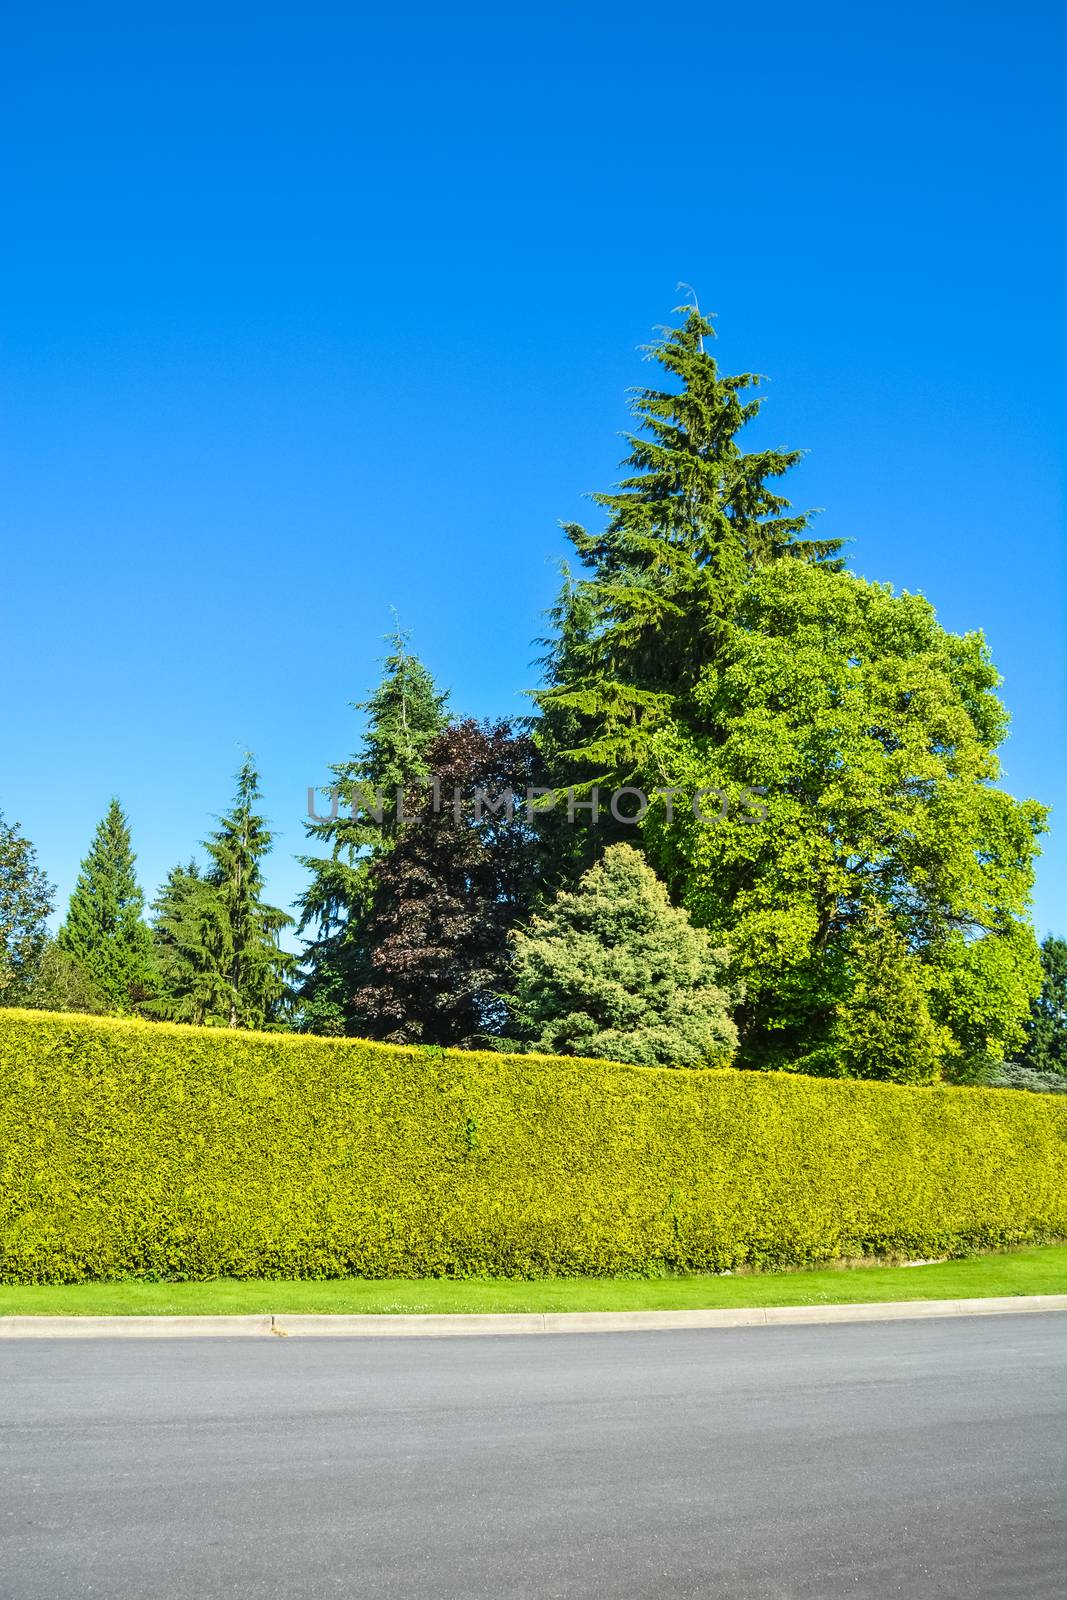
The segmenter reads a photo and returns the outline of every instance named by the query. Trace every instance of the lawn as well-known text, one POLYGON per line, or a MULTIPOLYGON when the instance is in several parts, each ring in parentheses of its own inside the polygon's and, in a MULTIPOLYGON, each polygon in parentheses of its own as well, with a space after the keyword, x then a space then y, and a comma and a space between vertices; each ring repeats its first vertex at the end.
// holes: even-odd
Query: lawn
POLYGON ((46 1286, 0 1286, 0 1315, 31 1314, 82 1315, 296 1313, 447 1313, 665 1310, 824 1304, 1067 1293, 1067 1245, 1055 1245, 913 1267, 861 1267, 753 1275, 672 1277, 655 1279, 445 1280, 221 1280, 169 1283, 134 1281, 46 1286))

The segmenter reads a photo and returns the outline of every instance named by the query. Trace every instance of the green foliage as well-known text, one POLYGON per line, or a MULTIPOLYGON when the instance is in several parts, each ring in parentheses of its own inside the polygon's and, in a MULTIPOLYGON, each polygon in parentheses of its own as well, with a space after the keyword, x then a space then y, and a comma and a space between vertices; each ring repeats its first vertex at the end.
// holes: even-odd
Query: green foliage
POLYGON ((355 991, 367 982, 371 951, 366 927, 373 910, 368 872, 372 862, 391 847, 397 832, 396 793, 428 778, 427 750, 447 725, 447 695, 439 692, 427 667, 407 650, 407 636, 398 630, 391 638, 392 649, 385 661, 382 680, 370 698, 354 707, 366 714, 367 724, 360 753, 330 768, 332 782, 327 813, 305 824, 309 837, 330 852, 299 858, 312 877, 299 903, 299 933, 313 927, 316 936, 307 943, 305 978, 300 989, 300 1027, 309 1032, 340 1034, 351 1029, 350 1002, 355 991))
POLYGON ((107 998, 98 991, 78 961, 55 940, 48 940, 21 1003, 29 1009, 56 1012, 106 1013, 109 1009, 107 998))
POLYGON ((516 956, 515 1028, 519 1036, 546 1053, 581 1054, 646 1065, 697 1067, 725 1061, 736 1046, 737 1035, 728 1010, 732 998, 721 985, 727 953, 715 950, 707 933, 693 927, 686 913, 671 906, 664 886, 636 850, 622 843, 611 846, 572 892, 561 892, 543 916, 534 916, 528 929, 513 934, 516 956))
POLYGON ((565 529, 590 577, 577 585, 568 578, 554 619, 559 634, 549 663, 548 688, 537 696, 546 722, 546 737, 556 745, 569 732, 574 762, 622 777, 643 765, 655 727, 683 712, 700 669, 716 658, 736 610, 747 573, 784 557, 839 565, 840 541, 806 538, 811 513, 792 514, 789 502, 771 486, 800 460, 800 451, 763 450, 745 454, 737 438, 760 411, 757 374, 723 376, 704 343, 714 335, 711 324, 690 306, 680 326, 667 329, 648 352, 671 387, 640 389, 631 406, 641 431, 628 435, 630 475, 612 492, 592 496, 609 517, 604 531, 594 535, 575 523, 565 529))
POLYGON ((1020 1089, 1035 1093, 1067 1094, 1067 1076, 1054 1070, 1039 1070, 1016 1063, 999 1063, 985 1080, 986 1087, 1020 1089))
POLYGON ((0 1024, 0 1279, 14 1283, 144 1278, 631 1274, 813 1263, 866 1254, 943 1255, 1067 1235, 1067 1102, 1061 1097, 934 1086, 922 1089, 770 1073, 684 1072, 564 1058, 428 1052, 359 1042, 3 1010, 0 1024))
POLYGON ((54 907, 54 889, 38 865, 34 845, 23 836, 17 823, 7 824, 0 811, 0 1004, 21 1004, 47 945, 47 919, 54 907))
POLYGON ((152 1014, 171 1020, 234 1028, 265 1027, 284 1019, 297 959, 280 948, 279 935, 293 918, 263 900, 263 860, 271 849, 272 837, 259 810, 259 779, 251 756, 246 757, 239 772, 234 806, 204 843, 210 863, 203 873, 195 861, 173 868, 154 905, 153 935, 161 989, 151 1006, 152 1014))
POLYGON ((258 775, 250 755, 239 770, 234 807, 204 844, 211 861, 204 882, 207 893, 199 896, 204 909, 204 949, 208 959, 207 973, 211 988, 211 1009, 222 1013, 229 1027, 261 1027, 279 1016, 286 998, 288 980, 295 970, 296 959, 279 949, 279 934, 294 919, 264 901, 262 862, 273 840, 257 808, 260 796, 258 775))
POLYGON ((1042 986, 1032 1006, 1026 1029, 1024 1044, 1018 1056, 1018 1065, 1043 1074, 1054 1073, 1067 1077, 1067 940, 1050 935, 1043 942, 1041 948, 1042 986))
POLYGON ((224 986, 219 977, 213 946, 216 912, 213 887, 203 876, 195 860, 173 868, 153 905, 152 931, 160 980, 160 991, 149 1009, 153 1015, 169 1020, 199 1024, 224 1022, 228 1016, 224 986))
MULTIPOLYGON (((1016 801, 995 786, 1006 715, 994 691, 999 681, 981 636, 947 634, 925 599, 803 563, 779 562, 750 578, 728 645, 693 685, 700 718, 663 727, 654 739, 646 786, 678 787, 683 797, 673 810, 657 799, 644 825, 645 847, 673 894, 733 955, 747 994, 740 1015, 744 1064, 794 1066, 824 1061, 840 1005, 863 1003, 854 988, 862 967, 850 957, 857 934, 875 913, 895 929, 917 971, 911 988, 925 992, 932 1021, 943 1031, 943 1069, 951 1073, 972 1059, 1011 1054, 1039 983, 1038 950, 1027 916, 1037 838, 1045 823, 1042 806, 1016 801), (728 802, 725 820, 698 821, 687 801, 705 788, 722 792, 728 802), (754 802, 750 785, 767 791, 754 802)), ((705 800, 706 816, 720 811, 718 793, 705 800)))
POLYGON ((800 1070, 816 1070, 821 1064, 830 1074, 917 1084, 931 1081, 938 1077, 948 1041, 944 1030, 937 1026, 930 1015, 923 968, 912 960, 902 937, 878 909, 853 929, 847 953, 848 983, 846 998, 838 1005, 824 1062, 800 1062, 800 1070))
POLYGON ((77 964, 91 991, 102 997, 109 1008, 124 1012, 140 1006, 153 994, 157 981, 150 933, 144 920, 144 895, 136 880, 134 855, 128 821, 117 799, 113 798, 95 833, 72 894, 65 921, 57 937, 58 946, 77 964))

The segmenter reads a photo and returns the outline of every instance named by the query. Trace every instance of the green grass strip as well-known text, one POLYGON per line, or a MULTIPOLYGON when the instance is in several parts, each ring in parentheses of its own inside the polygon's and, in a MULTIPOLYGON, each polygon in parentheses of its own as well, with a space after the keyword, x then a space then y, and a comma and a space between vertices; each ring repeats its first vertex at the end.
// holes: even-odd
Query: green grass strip
POLYGON ((0 1286, 0 1315, 32 1314, 79 1315, 295 1313, 447 1313, 656 1310, 803 1305, 1067 1293, 1067 1244, 911 1267, 861 1267, 753 1275, 676 1277, 647 1280, 616 1278, 535 1280, 220 1280, 173 1283, 130 1281, 62 1285, 0 1286))

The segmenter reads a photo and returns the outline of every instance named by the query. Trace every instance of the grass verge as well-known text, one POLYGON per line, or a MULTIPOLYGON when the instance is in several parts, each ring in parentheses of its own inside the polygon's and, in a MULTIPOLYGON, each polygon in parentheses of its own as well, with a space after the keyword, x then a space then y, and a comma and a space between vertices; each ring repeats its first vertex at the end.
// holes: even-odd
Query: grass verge
POLYGON ((34 1314, 77 1315, 296 1313, 456 1313, 659 1310, 802 1305, 1067 1293, 1067 1244, 911 1267, 864 1267, 734 1276, 693 1276, 657 1279, 443 1280, 219 1280, 171 1283, 136 1281, 58 1285, 0 1285, 0 1315, 34 1314))

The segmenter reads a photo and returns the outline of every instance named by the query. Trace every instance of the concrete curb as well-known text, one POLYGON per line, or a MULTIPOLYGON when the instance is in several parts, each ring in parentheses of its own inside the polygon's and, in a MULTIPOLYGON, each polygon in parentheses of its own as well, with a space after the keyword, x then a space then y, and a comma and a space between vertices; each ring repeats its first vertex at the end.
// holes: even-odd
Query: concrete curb
POLYGON ((250 1337, 271 1334, 273 1318, 269 1313, 256 1315, 94 1316, 0 1316, 0 1339, 39 1338, 116 1338, 250 1337))
POLYGON ((940 1300, 727 1309, 614 1312, 461 1314, 279 1314, 200 1316, 0 1316, 0 1339, 53 1338, 324 1337, 446 1337, 737 1328, 753 1326, 810 1325, 1061 1311, 1067 1311, 1067 1294, 956 1300, 940 1300))

